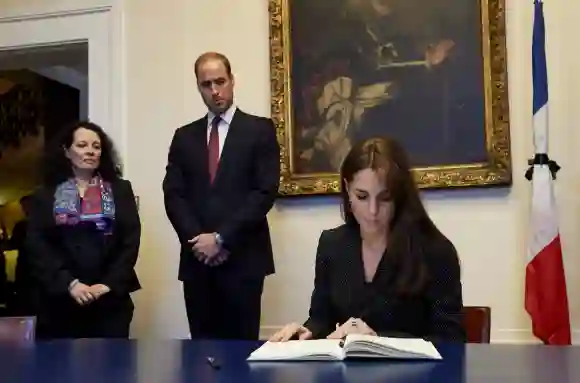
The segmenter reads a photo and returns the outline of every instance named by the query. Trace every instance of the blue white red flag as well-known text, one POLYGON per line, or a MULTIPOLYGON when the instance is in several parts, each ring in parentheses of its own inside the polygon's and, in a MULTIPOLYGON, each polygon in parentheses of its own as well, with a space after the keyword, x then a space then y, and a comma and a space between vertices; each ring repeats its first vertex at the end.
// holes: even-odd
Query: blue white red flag
POLYGON ((531 234, 525 282, 525 308, 531 317, 533 334, 545 344, 567 345, 571 343, 571 334, 566 282, 554 192, 554 179, 558 166, 548 156, 549 103, 545 43, 545 27, 542 1, 535 0, 532 55, 533 61, 533 129, 535 156, 530 173, 532 184, 531 223, 531 234))

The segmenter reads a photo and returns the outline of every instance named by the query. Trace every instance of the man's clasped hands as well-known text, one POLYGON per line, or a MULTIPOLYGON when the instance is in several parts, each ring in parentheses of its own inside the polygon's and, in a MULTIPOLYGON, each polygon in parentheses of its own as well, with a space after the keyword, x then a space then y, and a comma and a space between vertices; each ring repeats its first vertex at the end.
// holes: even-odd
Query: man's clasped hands
POLYGON ((78 280, 74 280, 69 286, 69 292, 72 298, 80 305, 85 305, 90 303, 98 299, 103 295, 110 292, 110 288, 103 284, 87 285, 83 283, 78 280))
POLYGON ((209 266, 217 266, 225 262, 229 255, 228 251, 218 244, 216 233, 203 233, 189 240, 188 243, 192 245, 192 249, 195 256, 198 260, 209 266))

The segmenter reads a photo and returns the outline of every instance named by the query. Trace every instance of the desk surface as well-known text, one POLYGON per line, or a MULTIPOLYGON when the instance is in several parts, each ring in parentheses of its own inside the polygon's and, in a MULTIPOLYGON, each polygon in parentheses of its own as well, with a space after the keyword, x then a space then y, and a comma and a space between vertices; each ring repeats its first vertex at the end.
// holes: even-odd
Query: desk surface
POLYGON ((0 345, 0 381, 24 383, 31 382, 87 383, 100 382, 170 383, 179 382, 234 382, 238 383, 253 382, 299 383, 322 382, 390 383, 435 382, 498 382, 553 383, 580 382, 580 347, 564 347, 521 345, 471 345, 445 344, 436 345, 445 360, 429 362, 391 362, 387 361, 278 363, 274 364, 256 363, 248 364, 244 359, 260 344, 249 342, 220 342, 179 340, 163 341, 77 340, 18 345, 0 345), (212 368, 207 361, 207 357, 213 357, 220 365, 219 369, 212 368))

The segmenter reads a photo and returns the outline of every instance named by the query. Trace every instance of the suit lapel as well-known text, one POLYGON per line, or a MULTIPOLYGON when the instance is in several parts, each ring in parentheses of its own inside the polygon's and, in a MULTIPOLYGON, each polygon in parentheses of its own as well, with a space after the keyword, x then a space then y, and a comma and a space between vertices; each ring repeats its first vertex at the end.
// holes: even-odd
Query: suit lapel
POLYGON ((204 176, 204 182, 209 184, 209 171, 207 133, 207 116, 201 119, 196 122, 193 130, 192 131, 192 155, 198 152, 198 157, 199 165, 201 172, 204 176))
POLYGON ((365 303, 364 299, 365 295, 365 277, 364 266, 362 258, 362 242, 360 236, 357 231, 357 229, 349 228, 346 235, 347 237, 343 247, 345 251, 344 267, 346 268, 347 284, 351 287, 347 289, 349 292, 349 305, 353 313, 360 313, 365 303))
POLYGON ((349 299, 348 303, 351 311, 357 315, 363 317, 369 314, 368 310, 372 310, 372 296, 369 292, 378 288, 393 276, 388 260, 386 252, 382 257, 378 264, 373 280, 367 286, 362 251, 362 240, 357 229, 350 228, 347 234, 347 238, 343 246, 346 256, 343 267, 347 267, 347 282, 350 286, 349 299))

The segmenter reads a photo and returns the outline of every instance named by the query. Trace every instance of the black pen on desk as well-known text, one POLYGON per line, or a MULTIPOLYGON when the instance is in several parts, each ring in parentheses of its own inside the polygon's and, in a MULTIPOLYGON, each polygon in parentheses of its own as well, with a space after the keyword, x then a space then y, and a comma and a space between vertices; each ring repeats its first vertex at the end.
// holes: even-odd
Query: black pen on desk
POLYGON ((216 360, 215 358, 211 357, 207 357, 206 362, 214 369, 218 369, 222 366, 216 360))

